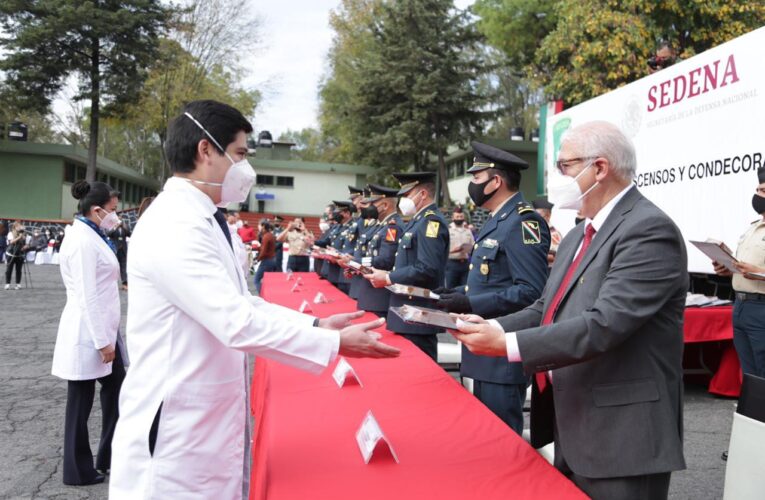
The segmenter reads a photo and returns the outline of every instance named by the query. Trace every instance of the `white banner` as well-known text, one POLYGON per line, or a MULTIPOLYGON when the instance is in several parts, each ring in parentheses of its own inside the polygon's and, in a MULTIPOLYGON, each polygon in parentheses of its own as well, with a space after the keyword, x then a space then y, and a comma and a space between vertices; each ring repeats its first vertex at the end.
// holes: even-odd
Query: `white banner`
MULTIPOLYGON (((642 193, 666 212, 679 226, 686 240, 719 239, 735 249, 739 238, 757 216, 751 206, 751 198, 758 183, 756 169, 765 165, 765 28, 761 28, 661 71, 548 118, 545 163, 549 176, 565 131, 586 121, 605 120, 617 124, 634 141, 638 163, 636 183, 642 193)), ((710 261, 692 245, 688 245, 689 271, 713 273, 710 261)), ((552 224, 564 232, 573 227, 575 212, 555 209, 552 224)))

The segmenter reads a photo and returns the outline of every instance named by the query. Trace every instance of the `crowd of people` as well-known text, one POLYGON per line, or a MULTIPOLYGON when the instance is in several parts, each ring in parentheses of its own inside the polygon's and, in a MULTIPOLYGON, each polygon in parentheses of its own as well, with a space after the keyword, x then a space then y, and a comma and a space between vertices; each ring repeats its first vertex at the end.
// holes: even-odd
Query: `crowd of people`
MULTIPOLYGON (((213 101, 193 101, 169 124, 165 152, 173 174, 130 232, 115 213, 119 195, 104 183, 80 181, 71 187, 79 212, 60 246, 61 271, 67 291, 53 361, 53 374, 68 381, 64 447, 64 483, 81 485, 102 482, 109 472, 111 499, 188 496, 239 498, 247 495, 250 434, 248 414, 248 353, 318 373, 338 356, 392 358, 400 353, 370 330, 384 325, 437 361, 438 327, 403 320, 391 310, 407 304, 452 312, 458 327, 450 331, 462 344, 461 374, 474 380, 473 394, 511 429, 521 435, 527 386, 531 385, 531 445, 555 444, 555 467, 592 498, 667 498, 671 472, 683 469, 682 328, 688 280, 685 245, 678 226, 635 187, 636 157, 632 142, 613 124, 598 121, 579 125, 565 135, 549 188, 562 208, 577 209, 582 220, 564 237, 549 224, 551 205, 544 200, 526 201, 520 191, 521 174, 529 164, 509 152, 475 141, 468 191, 472 203, 490 215, 477 231, 470 231, 467 211, 458 206, 448 220, 437 205, 435 172, 394 173, 398 186, 349 187, 349 199, 332 201, 326 208, 316 238, 301 220, 262 219, 256 228, 219 206, 243 202, 256 177, 246 157, 250 124, 235 108, 213 101), (282 271, 285 247, 291 272, 315 272, 357 301, 358 311, 319 319, 269 303, 247 291, 250 274, 259 293, 265 273, 282 271), (96 381, 101 384, 102 432, 95 464, 90 450, 87 427, 96 381), (126 287, 129 279, 126 342, 119 331, 119 283, 126 287), (432 291, 437 298, 392 293, 390 285, 414 286, 432 291), (381 320, 353 325, 364 310, 377 314, 381 320)), ((734 276, 736 345, 745 371, 765 376, 765 246, 765 167, 751 205, 759 216, 739 245, 740 274, 734 276)), ((20 229, 14 226, 9 244, 18 246, 20 229)))

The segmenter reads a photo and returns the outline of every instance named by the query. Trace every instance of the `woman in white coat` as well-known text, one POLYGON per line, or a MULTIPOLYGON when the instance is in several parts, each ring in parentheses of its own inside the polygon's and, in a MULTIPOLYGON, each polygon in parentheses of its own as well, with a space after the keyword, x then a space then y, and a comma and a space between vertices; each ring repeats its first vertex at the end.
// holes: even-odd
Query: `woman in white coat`
POLYGON ((106 183, 78 181, 71 188, 72 196, 79 200, 78 213, 60 248, 60 269, 67 292, 67 301, 61 316, 52 364, 52 374, 68 381, 66 413, 65 417, 63 483, 70 485, 84 485, 101 483, 110 467, 112 438, 118 417, 118 402, 120 389, 125 373, 117 342, 120 319, 119 280, 119 266, 113 246, 103 232, 113 229, 119 220, 116 216, 117 194, 106 183), (101 384, 102 430, 95 468, 89 442, 87 422, 93 403, 96 379, 101 384))

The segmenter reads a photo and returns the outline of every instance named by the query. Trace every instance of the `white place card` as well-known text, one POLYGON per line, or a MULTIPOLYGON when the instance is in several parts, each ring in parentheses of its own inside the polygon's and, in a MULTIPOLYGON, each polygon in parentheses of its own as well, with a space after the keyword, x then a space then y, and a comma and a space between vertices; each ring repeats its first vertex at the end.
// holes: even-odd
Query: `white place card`
POLYGON ((322 292, 318 292, 313 300, 314 303, 317 304, 329 303, 329 301, 326 297, 322 292))
POLYGON ((291 269, 287 269, 286 276, 286 281, 291 281, 293 278, 293 273, 291 269))
POLYGON ((297 278, 297 279, 295 282, 295 283, 291 289, 291 293, 292 291, 293 293, 299 291, 299 287, 302 285, 301 278, 297 278))
POLYGON ((312 312, 312 308, 310 304, 307 300, 303 300, 299 308, 299 312, 301 313, 312 312))
POLYGON ((381 448, 388 450, 397 464, 400 463, 393 447, 383 432, 370 409, 367 413, 359 429, 356 434, 356 440, 366 465, 369 464, 375 451, 381 448))
POLYGON ((359 386, 363 387, 363 384, 353 368, 344 357, 340 357, 337 365, 332 375, 338 386, 342 388, 347 379, 354 380, 359 386))

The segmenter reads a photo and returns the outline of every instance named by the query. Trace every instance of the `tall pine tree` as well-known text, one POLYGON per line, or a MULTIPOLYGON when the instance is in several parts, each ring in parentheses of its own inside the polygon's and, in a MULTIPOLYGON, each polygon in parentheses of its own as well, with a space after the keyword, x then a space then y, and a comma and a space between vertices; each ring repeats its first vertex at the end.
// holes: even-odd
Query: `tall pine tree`
POLYGON ((0 22, 7 36, 0 40, 0 46, 8 53, 0 62, 0 68, 6 75, 2 90, 3 94, 20 108, 44 112, 48 110, 53 99, 71 75, 78 76, 79 83, 78 100, 89 99, 89 149, 86 179, 95 180, 100 118, 103 112, 119 114, 126 104, 136 100, 145 77, 145 70, 155 57, 158 37, 165 29, 170 11, 157 0, 88 0, 76 2, 69 0, 1 0, 0 5, 0 22))
POLYGON ((481 39, 467 13, 455 10, 452 0, 392 0, 371 5, 374 15, 370 16, 363 53, 351 61, 334 61, 352 69, 353 77, 344 81, 350 84, 342 88, 345 103, 340 110, 353 127, 348 139, 356 143, 350 148, 355 160, 378 166, 401 169, 411 166, 416 170, 438 170, 443 204, 450 203, 444 162, 448 146, 464 143, 480 132, 486 120, 496 114, 488 107, 493 97, 478 82, 488 68, 479 47, 481 39))

